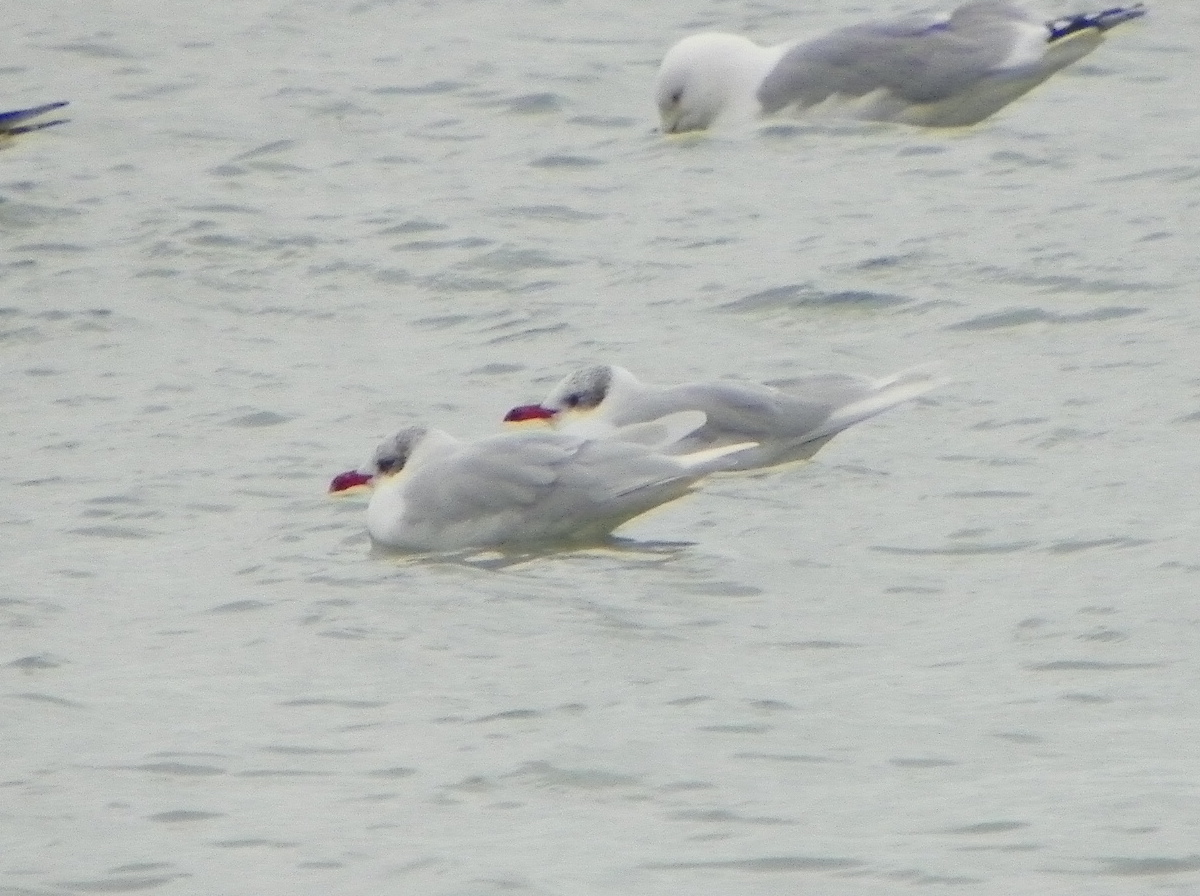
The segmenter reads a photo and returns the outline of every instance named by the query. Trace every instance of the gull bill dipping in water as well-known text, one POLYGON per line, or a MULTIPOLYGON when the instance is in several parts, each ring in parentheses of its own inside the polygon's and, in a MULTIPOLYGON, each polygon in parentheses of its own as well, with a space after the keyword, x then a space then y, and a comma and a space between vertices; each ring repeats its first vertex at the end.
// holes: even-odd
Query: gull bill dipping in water
POLYGON ((764 48, 739 35, 706 33, 685 37, 666 53, 659 70, 655 94, 664 132, 671 133, 705 130, 719 121, 745 120, 786 111, 827 110, 845 117, 932 127, 964 126, 978 123, 1099 46, 1109 28, 1145 14, 1143 3, 1041 21, 1010 0, 976 0, 941 16, 918 14, 892 20, 872 20, 833 31, 825 36, 764 48))

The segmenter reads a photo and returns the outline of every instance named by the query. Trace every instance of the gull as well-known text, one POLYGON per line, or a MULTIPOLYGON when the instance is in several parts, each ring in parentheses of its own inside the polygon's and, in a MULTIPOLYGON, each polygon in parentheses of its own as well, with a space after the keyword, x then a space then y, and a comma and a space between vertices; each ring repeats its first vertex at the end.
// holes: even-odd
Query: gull
MULTIPOLYGON (((373 492, 367 510, 367 529, 375 544, 407 551, 442 552, 478 548, 501 548, 550 541, 591 541, 605 537, 624 522, 687 494, 708 474, 725 469, 747 444, 669 455, 639 441, 610 438, 596 439, 548 430, 507 432, 466 443, 439 429, 412 425, 385 440, 375 452, 372 475, 373 492)), ((660 426, 674 442, 704 422, 703 414, 674 415, 660 426)), ((337 490, 339 476, 330 489, 337 490)))
MULTIPOLYGON (((672 448, 682 439, 704 425, 707 417, 700 411, 683 411, 670 414, 645 422, 622 426, 605 426, 600 434, 606 437, 634 442, 663 453, 673 453, 672 448)), ((370 492, 375 482, 376 459, 374 455, 364 467, 344 472, 334 477, 328 489, 329 494, 343 497, 370 492)))
POLYGON ((542 421, 559 431, 599 438, 616 430, 682 411, 701 411, 705 416, 705 424, 662 447, 671 453, 701 451, 749 442, 758 443, 727 458, 725 472, 739 472, 767 468, 809 459, 834 436, 850 426, 918 396, 945 382, 934 365, 915 367, 881 379, 852 374, 830 373, 807 374, 779 384, 785 388, 728 380, 657 387, 640 381, 628 369, 613 365, 599 365, 578 370, 564 378, 540 404, 515 407, 504 418, 506 422, 542 421))
POLYGON ((1109 28, 1145 14, 1143 3, 1042 21, 1009 0, 976 0, 940 16, 918 14, 892 20, 872 20, 840 29, 821 37, 764 48, 739 35, 706 33, 685 37, 667 52, 658 71, 656 98, 664 132, 677 133, 707 129, 719 119, 749 119, 790 110, 800 112, 818 107, 847 117, 931 127, 963 126, 978 123, 1099 46, 1109 28))
POLYGON ((51 110, 63 107, 69 103, 63 101, 50 103, 34 107, 4 112, 0 112, 0 137, 10 137, 64 123, 68 119, 56 119, 47 121, 27 123, 31 119, 51 110))

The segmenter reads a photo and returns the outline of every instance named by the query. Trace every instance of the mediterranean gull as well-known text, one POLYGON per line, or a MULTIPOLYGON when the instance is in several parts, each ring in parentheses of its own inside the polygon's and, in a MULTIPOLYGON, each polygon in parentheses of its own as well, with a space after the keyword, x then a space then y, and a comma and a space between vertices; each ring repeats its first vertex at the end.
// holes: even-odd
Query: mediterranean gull
POLYGON ((828 373, 809 374, 780 383, 782 388, 730 380, 663 386, 644 384, 626 369, 612 364, 579 369, 559 382, 541 404, 512 408, 505 418, 505 422, 545 421, 559 431, 594 437, 681 411, 703 411, 706 423, 662 448, 670 453, 703 451, 746 442, 758 443, 727 458, 724 473, 768 468, 810 458, 835 435, 854 424, 921 395, 944 382, 934 365, 915 367, 882 379, 852 374, 828 373))
MULTIPOLYGON (((437 552, 516 546, 546 541, 592 541, 601 539, 622 523, 690 492, 707 474, 725 469, 747 445, 732 445, 669 456, 648 445, 616 438, 595 439, 547 430, 507 432, 472 442, 462 442, 442 430, 417 426, 405 428, 379 445, 374 460, 372 497, 367 509, 367 528, 375 544, 408 551, 437 552)), ((664 425, 673 441, 704 422, 703 414, 688 414, 664 425)))

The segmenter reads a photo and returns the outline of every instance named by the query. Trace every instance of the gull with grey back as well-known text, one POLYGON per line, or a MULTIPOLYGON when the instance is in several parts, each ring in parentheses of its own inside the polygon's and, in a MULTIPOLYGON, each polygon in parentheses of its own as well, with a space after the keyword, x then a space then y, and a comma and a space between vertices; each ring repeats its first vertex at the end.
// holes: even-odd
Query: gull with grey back
POLYGON ((706 129, 718 122, 748 120, 784 112, 826 112, 845 117, 931 127, 963 126, 978 123, 1097 48, 1110 28, 1145 14, 1142 3, 1043 21, 1009 0, 976 0, 943 15, 916 14, 894 20, 870 20, 814 38, 764 48, 737 34, 705 33, 686 37, 667 51, 659 70, 655 94, 664 132, 676 133, 706 129))
POLYGON ((797 377, 780 384, 783 388, 731 380, 660 386, 643 383, 627 369, 613 365, 599 365, 578 370, 562 380, 540 404, 512 408, 504 419, 509 422, 544 420, 562 431, 596 436, 681 411, 703 411, 706 423, 668 447, 673 452, 694 452, 747 442, 758 444, 729 457, 727 473, 765 468, 810 458, 833 437, 850 426, 925 393, 944 382, 935 365, 918 366, 879 380, 857 374, 817 373, 797 377))
MULTIPOLYGON (((375 454, 372 496, 367 511, 368 530, 375 544, 408 551, 440 552, 479 548, 501 548, 553 541, 599 541, 626 521, 687 494, 709 473, 727 469, 739 452, 752 446, 735 444, 667 456, 651 444, 617 438, 596 439, 548 430, 510 432, 466 443, 441 430, 415 426, 404 429, 381 444, 375 454)), ((680 414, 664 422, 675 442, 704 422, 703 414, 680 414)))

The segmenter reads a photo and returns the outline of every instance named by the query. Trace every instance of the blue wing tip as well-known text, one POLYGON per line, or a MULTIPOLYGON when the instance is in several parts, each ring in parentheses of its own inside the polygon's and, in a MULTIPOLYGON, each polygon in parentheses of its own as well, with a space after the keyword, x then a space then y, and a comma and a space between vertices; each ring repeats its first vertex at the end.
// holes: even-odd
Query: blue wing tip
POLYGON ((1095 13, 1085 13, 1067 16, 1047 22, 1050 43, 1084 30, 1095 29, 1103 32, 1125 22, 1145 15, 1147 11, 1144 4, 1139 2, 1126 7, 1114 7, 1095 13))
POLYGON ((28 108, 9 111, 0 113, 0 134, 9 136, 64 123, 68 119, 57 119, 49 121, 27 124, 22 124, 30 119, 55 109, 68 105, 68 101, 59 101, 28 108))

